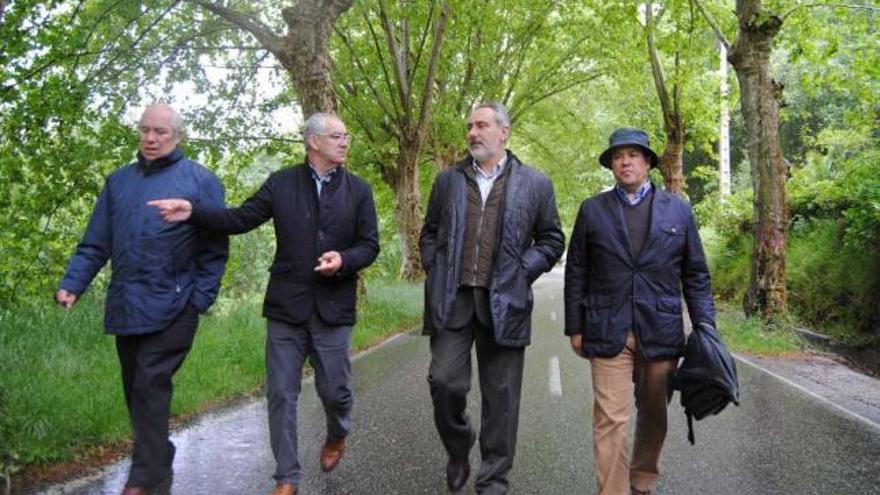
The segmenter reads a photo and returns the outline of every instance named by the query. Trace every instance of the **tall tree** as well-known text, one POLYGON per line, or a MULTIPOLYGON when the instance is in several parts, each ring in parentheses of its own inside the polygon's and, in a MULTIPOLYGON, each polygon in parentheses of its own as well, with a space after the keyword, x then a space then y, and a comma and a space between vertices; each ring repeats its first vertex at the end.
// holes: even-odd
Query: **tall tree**
POLYGON ((418 244, 421 221, 420 156, 429 131, 437 72, 451 8, 446 1, 433 1, 417 6, 407 0, 391 6, 384 0, 358 6, 362 23, 336 29, 345 49, 344 63, 349 65, 350 77, 343 80, 341 97, 348 113, 352 114, 372 144, 381 147, 388 135, 396 142, 396 153, 377 161, 383 178, 396 193, 396 214, 403 253, 400 276, 405 279, 418 279, 422 272, 418 244), (359 105, 363 97, 371 99, 380 111, 371 117, 369 108, 359 105), (364 37, 371 42, 363 55, 359 52, 364 48, 356 46, 354 37, 364 37), (374 128, 377 119, 381 124, 374 128))
POLYGON ((507 2, 503 10, 489 2, 475 3, 463 0, 421 2, 400 1, 390 5, 383 1, 359 2, 337 27, 339 48, 335 53, 335 73, 342 112, 351 117, 372 148, 369 161, 379 168, 385 181, 397 194, 398 233, 403 245, 401 274, 408 279, 421 276, 417 239, 421 223, 421 165, 433 162, 438 168, 450 165, 467 151, 464 139, 464 118, 477 100, 496 100, 509 105, 514 122, 533 108, 538 102, 596 78, 599 72, 588 56, 589 29, 583 29, 585 16, 574 8, 583 2, 542 0, 518 0, 507 2), (412 132, 424 124, 424 133, 412 132))
POLYGON ((752 170, 755 218, 754 229, 754 245, 749 287, 742 302, 746 315, 758 314, 767 319, 776 318, 787 313, 787 300, 785 276, 788 213, 786 207, 786 189, 787 171, 779 137, 779 113, 783 87, 770 76, 770 62, 774 39, 782 27, 783 18, 766 9, 761 0, 736 0, 736 13, 738 28, 737 37, 731 45, 712 16, 698 0, 694 0, 724 45, 729 48, 729 60, 736 72, 740 88, 740 103, 746 126, 748 155, 752 170))
MULTIPOLYGON (((666 190, 675 194, 682 195, 684 191, 683 160, 685 139, 685 129, 681 110, 682 80, 680 76, 680 68, 681 48, 676 45, 674 55, 674 72, 671 91, 665 77, 659 54, 655 41, 656 24, 655 20, 654 5, 658 5, 651 2, 647 2, 644 9, 646 38, 653 78, 660 105, 666 139, 664 151, 660 158, 660 169, 663 176, 666 190)), ((659 10, 661 15, 667 10, 659 10)))

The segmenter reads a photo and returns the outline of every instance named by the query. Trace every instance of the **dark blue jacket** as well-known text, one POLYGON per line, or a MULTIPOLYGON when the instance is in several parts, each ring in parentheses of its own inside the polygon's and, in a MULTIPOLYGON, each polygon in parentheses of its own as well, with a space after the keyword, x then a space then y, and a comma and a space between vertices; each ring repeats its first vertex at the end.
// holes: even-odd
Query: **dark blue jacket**
MULTIPOLYGON (((560 227, 552 182, 546 175, 521 163, 509 150, 505 167, 510 167, 505 186, 504 202, 499 213, 496 246, 489 290, 490 306, 495 340, 499 345, 521 347, 530 344, 533 301, 531 285, 541 274, 551 269, 564 251, 564 235, 560 227)), ((452 313, 460 274, 468 188, 464 167, 471 166, 471 157, 438 174, 433 186, 420 239, 422 262, 426 272, 423 334, 433 334, 444 329, 452 313)))
POLYGON ((715 313, 709 273, 694 217, 689 205, 679 198, 655 187, 651 209, 649 232, 642 250, 637 257, 632 255, 621 201, 612 189, 584 201, 580 208, 567 253, 564 294, 565 304, 565 335, 582 334, 585 357, 613 357, 623 350, 628 330, 633 330, 645 358, 652 360, 673 359, 681 354, 684 343, 681 297, 683 293, 694 326, 703 323, 715 328, 715 313))
POLYGON ((199 164, 186 158, 178 148, 172 153, 149 164, 139 155, 139 161, 117 170, 108 177, 98 199, 86 231, 69 263, 59 287, 79 296, 84 292, 100 269, 111 259, 112 272, 105 303, 105 326, 107 333, 119 335, 142 334, 162 330, 190 303, 202 312, 206 311, 216 298, 224 271, 228 252, 228 239, 186 224, 164 222, 156 208, 147 205, 148 200, 186 197, 204 205, 223 206, 224 189, 214 174, 199 164))
POLYGON ((276 251, 262 312, 266 318, 295 324, 304 323, 315 311, 327 325, 354 325, 356 316, 356 283, 358 271, 373 263, 379 252, 377 221, 371 187, 365 182, 340 166, 329 182, 323 185, 320 200, 308 165, 304 164, 273 173, 258 191, 237 208, 223 209, 195 207, 189 222, 224 233, 237 234, 252 230, 272 217, 276 238, 276 251), (342 268, 336 275, 327 277, 314 271, 320 254, 332 250, 338 251, 342 258, 342 268))

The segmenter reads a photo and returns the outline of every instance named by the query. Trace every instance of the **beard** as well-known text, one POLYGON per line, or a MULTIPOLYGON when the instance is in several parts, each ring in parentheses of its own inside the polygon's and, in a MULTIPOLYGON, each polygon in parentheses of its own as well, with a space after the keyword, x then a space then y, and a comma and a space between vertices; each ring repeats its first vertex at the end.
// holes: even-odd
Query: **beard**
POLYGON ((491 158, 497 153, 501 146, 492 146, 488 144, 484 143, 479 143, 477 144, 472 144, 469 146, 469 150, 474 159, 478 162, 482 162, 491 158))

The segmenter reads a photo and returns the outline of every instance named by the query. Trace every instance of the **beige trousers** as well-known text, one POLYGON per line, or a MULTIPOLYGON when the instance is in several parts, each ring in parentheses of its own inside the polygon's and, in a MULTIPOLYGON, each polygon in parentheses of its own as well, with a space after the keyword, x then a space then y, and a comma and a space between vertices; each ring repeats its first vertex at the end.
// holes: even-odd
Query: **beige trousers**
POLYGON ((670 397, 667 391, 668 376, 676 368, 677 360, 652 362, 646 361, 639 351, 635 336, 630 331, 623 352, 612 358, 591 358, 591 364, 594 399, 593 443, 599 495, 628 495, 632 487, 644 492, 651 490, 659 475, 659 460, 667 429, 667 407, 670 397), (636 429, 631 463, 627 451, 627 435, 633 396, 637 412, 636 429))

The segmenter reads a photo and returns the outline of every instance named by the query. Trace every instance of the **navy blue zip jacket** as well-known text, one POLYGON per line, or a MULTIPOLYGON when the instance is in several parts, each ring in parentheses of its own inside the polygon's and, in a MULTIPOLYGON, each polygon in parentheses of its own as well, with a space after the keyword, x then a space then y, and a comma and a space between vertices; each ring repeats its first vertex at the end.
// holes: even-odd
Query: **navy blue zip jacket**
POLYGON ((320 199, 307 163, 274 172, 258 190, 238 208, 222 209, 194 206, 190 221, 196 225, 231 234, 243 233, 253 229, 272 218, 276 237, 276 250, 265 298, 263 314, 266 318, 294 324, 304 323, 315 311, 327 325, 354 325, 356 317, 356 282, 358 271, 373 263, 379 252, 377 221, 372 191, 368 183, 339 166, 331 180, 323 185, 320 199), (340 252, 343 266, 335 276, 324 276, 314 271, 320 255, 331 250, 340 252))
POLYGON ((632 253, 621 201, 613 189, 583 201, 579 211, 567 253, 564 291, 566 335, 583 334, 582 346, 585 357, 613 357, 622 351, 628 330, 634 331, 644 357, 649 360, 666 360, 680 357, 684 344, 681 297, 683 293, 694 326, 705 324, 715 328, 715 312, 709 273, 694 217, 689 205, 678 197, 655 187, 648 234, 641 252, 635 257, 632 253))
POLYGON ((59 287, 80 297, 109 258, 112 268, 111 279, 107 291, 105 309, 105 328, 108 334, 125 335, 150 333, 165 329, 189 302, 201 312, 206 311, 216 298, 224 271, 228 253, 228 238, 185 224, 164 222, 156 208, 147 205, 148 200, 187 197, 197 203, 219 207, 224 205, 224 189, 214 174, 201 165, 186 158, 178 148, 171 153, 148 164, 139 153, 137 162, 118 169, 108 177, 99 196, 85 233, 69 263, 59 287))

